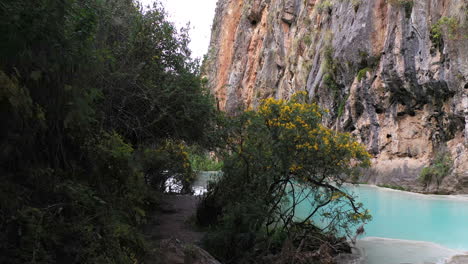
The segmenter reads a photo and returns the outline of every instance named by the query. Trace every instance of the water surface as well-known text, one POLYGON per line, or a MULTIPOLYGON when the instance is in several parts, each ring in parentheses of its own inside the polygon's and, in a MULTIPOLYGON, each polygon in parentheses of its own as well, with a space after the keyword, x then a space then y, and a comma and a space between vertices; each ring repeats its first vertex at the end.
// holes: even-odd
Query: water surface
MULTIPOLYGON (((365 225, 365 233, 358 242, 358 246, 366 256, 366 264, 390 264, 409 263, 413 264, 440 263, 452 256, 468 251, 468 196, 447 196, 425 195, 399 191, 367 185, 346 186, 349 193, 353 193, 358 197, 358 201, 363 203, 365 208, 370 210, 373 219, 365 225)), ((207 181, 212 180, 219 176, 215 173, 202 173, 195 184, 198 195, 205 191, 207 181)), ((306 215, 310 209, 304 206, 300 206, 301 211, 297 215, 306 215)))
MULTIPOLYGON (((388 189, 367 185, 346 186, 347 191, 356 195, 358 201, 363 203, 365 208, 369 209, 373 219, 365 225, 365 233, 358 241, 357 246, 365 257, 365 264, 398 264, 402 263, 415 264, 446 263, 445 261, 456 255, 465 254, 468 249, 468 196, 447 196, 425 195, 388 189)), ((306 212, 298 212, 303 215, 306 212)), ((306 206, 301 209, 307 210, 306 206)))
POLYGON ((425 195, 387 189, 364 185, 349 187, 370 212, 373 218, 365 227, 367 237, 377 237, 432 242, 456 250, 468 250, 468 198, 459 196, 447 196, 425 195))

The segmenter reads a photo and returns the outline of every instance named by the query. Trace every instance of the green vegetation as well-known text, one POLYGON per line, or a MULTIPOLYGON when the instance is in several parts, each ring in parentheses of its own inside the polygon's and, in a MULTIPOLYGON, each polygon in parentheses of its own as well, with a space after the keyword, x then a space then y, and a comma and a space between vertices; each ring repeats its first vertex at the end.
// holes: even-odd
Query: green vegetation
POLYGON ((2 182, 0 189, 0 263, 139 263, 146 251, 145 242, 139 230, 157 197, 153 192, 165 190, 164 182, 171 174, 187 188, 193 177, 185 146, 194 142, 207 145, 206 130, 211 128, 211 119, 215 113, 211 97, 203 90, 198 73, 198 63, 189 58, 187 29, 176 31, 159 4, 145 11, 131 1, 70 0, 62 1, 40 0, 3 1, 0 5, 0 113, 2 124, 0 143, 0 170, 2 182))
MULTIPOLYGON (((341 187, 355 169, 370 165, 369 155, 363 146, 357 143, 349 134, 341 133, 328 129, 321 125, 322 116, 327 113, 315 104, 305 104, 306 93, 300 93, 295 95, 291 101, 268 99, 263 102, 258 111, 248 111, 236 117, 230 117, 219 127, 224 133, 225 145, 223 175, 216 183, 211 185, 198 210, 197 218, 199 223, 210 228, 205 244, 210 252, 225 263, 271 263, 280 258, 286 263, 303 263, 297 259, 322 247, 330 248, 332 254, 348 250, 344 238, 336 237, 338 229, 349 236, 353 235, 354 227, 370 218, 369 213, 346 192, 341 187), (312 208, 307 215, 297 218, 298 206, 302 201, 312 208), (320 218, 330 224, 321 230, 317 225, 320 218), (289 256, 284 249, 289 246, 293 250, 289 256), (270 256, 266 262, 265 256, 270 256)), ((317 257, 312 257, 307 261, 317 261, 317 257)))
POLYGON ((426 187, 435 180, 438 188, 442 180, 442 179, 449 175, 453 166, 453 162, 451 158, 449 153, 443 151, 437 154, 437 155, 429 167, 426 167, 421 171, 419 179, 426 187))
POLYGON ((312 34, 310 33, 308 34, 306 34, 303 38, 303 42, 306 46, 310 46, 312 43, 312 34))
POLYGON ((406 18, 410 19, 412 11, 414 4, 414 0, 388 0, 390 4, 391 4, 403 7, 405 10, 406 18))
POLYGON ((334 113, 336 113, 337 117, 341 117, 343 113, 346 102, 350 94, 345 94, 342 89, 343 85, 342 85, 336 80, 336 76, 338 76, 339 65, 333 57, 334 48, 331 45, 331 35, 327 37, 330 44, 326 45, 322 50, 324 59, 322 65, 324 73, 323 79, 323 83, 326 88, 330 89, 333 97, 333 101, 337 102, 334 107, 334 113))
POLYGON ((339 86, 335 79, 338 70, 338 66, 335 61, 333 57, 333 53, 334 49, 333 48, 330 43, 330 45, 326 45, 323 49, 323 54, 324 58, 322 67, 324 68, 324 72, 325 72, 323 79, 323 83, 324 83, 326 87, 330 88, 333 92, 336 97, 339 93, 339 86))
POLYGON ((438 48, 442 48, 443 47, 443 43, 444 37, 448 39, 452 39, 456 38, 456 35, 459 28, 459 23, 457 19, 453 17, 449 17, 443 16, 445 17, 440 18, 435 24, 431 26, 430 34, 430 38, 434 46, 438 48))
POLYGON ((333 4, 332 1, 328 0, 324 0, 319 3, 316 8, 317 8, 318 13, 322 13, 327 12, 325 13, 331 14, 333 8, 333 4))
POLYGON ((223 166, 223 162, 218 160, 218 159, 209 153, 208 153, 204 150, 202 148, 192 147, 190 150, 189 155, 189 159, 191 166, 194 171, 217 171, 221 170, 223 166))
POLYGON ((340 118, 343 114, 345 109, 346 103, 347 102, 350 95, 348 94, 342 99, 344 100, 340 100, 337 112, 337 117, 340 118))
POLYGON ((357 73, 357 80, 360 81, 365 77, 367 72, 371 72, 372 70, 371 68, 367 67, 366 67, 362 69, 357 73))
POLYGON ((378 65, 380 61, 381 57, 380 55, 378 56, 372 56, 367 53, 369 52, 363 51, 359 51, 360 60, 359 65, 360 69, 357 74, 356 76, 358 81, 361 81, 363 77, 364 79, 366 76, 367 72, 372 72, 378 65))

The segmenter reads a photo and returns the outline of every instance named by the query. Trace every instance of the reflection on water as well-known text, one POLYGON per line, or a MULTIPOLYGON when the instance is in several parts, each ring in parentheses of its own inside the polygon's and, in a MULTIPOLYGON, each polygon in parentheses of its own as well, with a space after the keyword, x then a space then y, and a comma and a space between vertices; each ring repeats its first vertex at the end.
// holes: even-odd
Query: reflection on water
POLYGON ((181 193, 183 188, 182 184, 173 177, 171 177, 167 179, 165 183, 165 192, 168 193, 181 193))
POLYGON ((201 171, 197 173, 197 178, 192 185, 192 188, 194 192, 194 195, 201 195, 205 193, 207 189, 208 184, 210 181, 214 181, 221 176, 222 172, 220 171, 201 171))
MULTIPOLYGON (((208 183, 211 181, 215 181, 223 173, 220 171, 201 171, 197 172, 197 176, 196 180, 192 184, 192 190, 194 195, 198 196, 204 194, 207 190, 208 183)), ((165 193, 178 193, 182 192, 183 188, 182 183, 174 177, 169 177, 165 183, 165 193)))

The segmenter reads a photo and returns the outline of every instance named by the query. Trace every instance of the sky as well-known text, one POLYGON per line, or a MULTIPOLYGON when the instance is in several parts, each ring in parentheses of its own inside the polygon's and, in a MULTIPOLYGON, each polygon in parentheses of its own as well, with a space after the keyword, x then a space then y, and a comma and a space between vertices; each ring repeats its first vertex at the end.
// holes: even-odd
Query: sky
MULTIPOLYGON (((191 42, 189 47, 192 51, 192 58, 202 58, 205 53, 207 52, 210 40, 211 32, 211 26, 213 21, 217 0, 160 0, 169 15, 169 20, 175 23, 178 29, 185 26, 190 21, 190 34, 191 42)), ((145 6, 154 2, 154 0, 139 0, 145 6)))

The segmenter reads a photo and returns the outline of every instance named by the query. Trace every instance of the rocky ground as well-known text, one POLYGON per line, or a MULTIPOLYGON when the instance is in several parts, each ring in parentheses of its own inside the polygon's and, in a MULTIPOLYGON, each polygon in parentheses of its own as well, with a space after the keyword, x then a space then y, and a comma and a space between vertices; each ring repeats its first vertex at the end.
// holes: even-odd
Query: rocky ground
POLYGON ((460 256, 456 256, 451 259, 447 264, 464 264, 468 263, 468 255, 458 255, 460 256))
POLYGON ((199 246, 204 233, 196 229, 194 225, 194 217, 199 197, 190 195, 164 195, 162 199, 160 207, 151 217, 145 229, 145 234, 148 240, 152 249, 145 261, 146 264, 221 264, 199 246))

